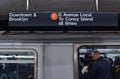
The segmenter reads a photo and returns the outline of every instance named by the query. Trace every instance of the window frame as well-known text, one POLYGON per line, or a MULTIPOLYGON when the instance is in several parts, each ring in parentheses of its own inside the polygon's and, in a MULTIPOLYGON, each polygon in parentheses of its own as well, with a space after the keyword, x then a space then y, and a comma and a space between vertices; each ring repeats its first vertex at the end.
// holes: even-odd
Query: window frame
MULTIPOLYGON (((34 63, 33 62, 34 65, 34 79, 38 79, 38 54, 37 50, 36 50, 32 48, 0 48, 0 52, 4 51, 5 52, 32 52, 34 55, 34 61, 33 59, 34 63)), ((9 60, 9 61, 13 62, 16 60, 9 60)), ((25 60, 21 60, 19 61, 23 61, 25 60)), ((30 60, 26 60, 24 61, 28 61, 30 60)), ((19 62, 14 62, 16 63, 17 63, 19 62)), ((1 62, 0 62, 0 63, 3 63, 1 62)), ((0 60, 1 61, 3 60, 0 60)), ((10 62, 8 62, 8 63, 9 63, 10 62)), ((30 62, 29 61, 29 63, 30 63, 30 62)))
POLYGON ((74 73, 73 71, 74 75, 74 79, 79 79, 79 67, 78 66, 79 62, 78 64, 79 60, 79 50, 78 49, 83 46, 93 46, 91 45, 96 46, 105 46, 103 45, 110 46, 108 45, 113 46, 120 46, 120 42, 97 42, 91 43, 93 42, 89 43, 91 42, 87 43, 74 43, 73 48, 73 65, 74 73))

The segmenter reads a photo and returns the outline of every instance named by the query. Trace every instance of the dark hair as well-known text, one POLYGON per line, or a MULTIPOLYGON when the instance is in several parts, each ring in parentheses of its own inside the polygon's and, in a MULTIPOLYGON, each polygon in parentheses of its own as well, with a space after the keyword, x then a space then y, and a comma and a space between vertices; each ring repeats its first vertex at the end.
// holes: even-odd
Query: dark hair
POLYGON ((84 58, 90 58, 90 54, 88 53, 87 52, 84 56, 84 58))
POLYGON ((82 57, 80 57, 79 62, 84 63, 84 58, 82 57))
POLYGON ((85 66, 89 65, 90 61, 91 61, 90 57, 90 53, 86 53, 84 57, 84 64, 85 66))
POLYGON ((120 57, 118 55, 115 59, 114 65, 115 64, 116 65, 120 65, 120 57))

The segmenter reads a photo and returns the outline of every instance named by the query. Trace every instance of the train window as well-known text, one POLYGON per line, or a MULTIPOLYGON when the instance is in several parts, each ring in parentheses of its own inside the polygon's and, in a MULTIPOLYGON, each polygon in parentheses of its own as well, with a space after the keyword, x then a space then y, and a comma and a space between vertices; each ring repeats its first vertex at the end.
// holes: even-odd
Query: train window
POLYGON ((14 49, 15 50, 3 49, 5 50, 0 49, 0 79, 35 79, 36 77, 35 78, 36 72, 35 74, 36 70, 36 52, 32 50, 26 50, 16 49, 18 50, 14 49))
POLYGON ((78 50, 78 65, 79 75, 79 79, 104 79, 102 78, 107 79, 118 79, 118 76, 120 79, 120 46, 116 46, 110 45, 112 46, 108 45, 110 46, 106 45, 86 45, 84 46, 80 46, 78 50), (107 78, 104 78, 105 77, 107 78))

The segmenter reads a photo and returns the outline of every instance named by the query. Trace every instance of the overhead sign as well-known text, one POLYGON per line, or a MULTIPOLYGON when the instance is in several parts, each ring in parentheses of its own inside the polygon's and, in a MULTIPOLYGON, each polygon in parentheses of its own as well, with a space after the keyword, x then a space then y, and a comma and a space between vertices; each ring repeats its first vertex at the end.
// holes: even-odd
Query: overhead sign
POLYGON ((10 12, 9 15, 9 26, 16 26, 14 27, 21 26, 118 26, 118 17, 116 13, 108 12, 10 12))

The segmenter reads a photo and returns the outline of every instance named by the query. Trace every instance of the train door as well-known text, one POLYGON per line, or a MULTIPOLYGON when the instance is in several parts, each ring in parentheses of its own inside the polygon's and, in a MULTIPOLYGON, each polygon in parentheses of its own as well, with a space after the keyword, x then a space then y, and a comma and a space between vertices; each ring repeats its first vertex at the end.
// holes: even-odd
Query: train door
POLYGON ((71 43, 46 43, 45 46, 45 56, 44 54, 45 62, 45 78, 43 79, 73 79, 73 59, 72 61, 73 57, 73 44, 71 43))
MULTIPOLYGON (((90 77, 92 69, 95 69, 92 67, 96 67, 93 65, 97 62, 95 61, 94 60, 92 53, 93 55, 93 51, 95 51, 99 52, 100 56, 104 58, 106 60, 110 62, 111 68, 111 76, 110 74, 111 79, 113 78, 116 79, 115 77, 118 77, 114 74, 116 74, 116 70, 119 70, 120 68, 120 43, 116 43, 112 42, 114 43, 109 42, 106 42, 102 43, 90 43, 84 44, 86 43, 76 44, 74 46, 74 79, 91 79, 91 75, 90 77), (119 66, 119 69, 116 68, 119 66)), ((96 71, 100 72, 99 69, 96 71)), ((97 75, 94 76, 97 77, 97 75)), ((108 71, 107 73, 109 73, 108 71)), ((96 74, 95 72, 94 74, 96 74)))

